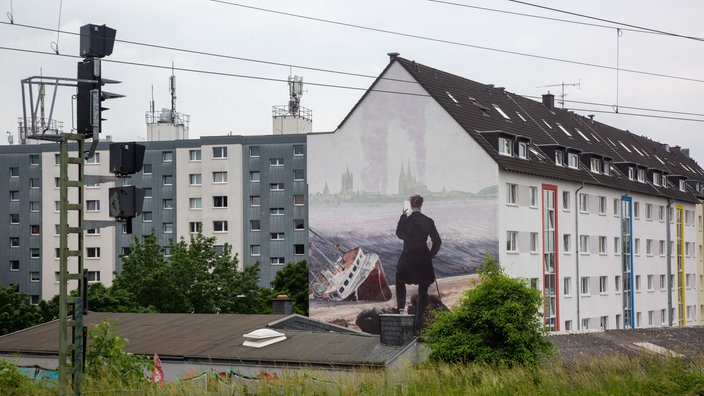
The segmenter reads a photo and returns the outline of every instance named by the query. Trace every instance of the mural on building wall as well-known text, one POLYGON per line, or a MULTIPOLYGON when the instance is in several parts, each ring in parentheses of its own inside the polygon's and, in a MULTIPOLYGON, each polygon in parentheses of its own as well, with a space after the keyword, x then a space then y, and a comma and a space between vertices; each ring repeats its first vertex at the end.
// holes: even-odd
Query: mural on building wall
MULTIPOLYGON (((353 325, 355 314, 367 307, 396 307, 395 280, 397 263, 404 244, 395 234, 397 222, 410 195, 421 194, 425 200, 422 211, 434 220, 442 240, 442 247, 433 261, 437 279, 467 276, 481 266, 485 252, 497 255, 496 199, 497 189, 493 164, 484 163, 471 155, 480 150, 467 134, 452 125, 448 128, 427 110, 427 98, 408 97, 389 103, 383 95, 370 95, 347 121, 342 129, 330 134, 308 135, 309 211, 309 245, 308 254, 311 316, 324 320, 353 325)), ((468 288, 468 280, 458 287, 468 288)), ((409 297, 415 292, 411 287, 409 297)))

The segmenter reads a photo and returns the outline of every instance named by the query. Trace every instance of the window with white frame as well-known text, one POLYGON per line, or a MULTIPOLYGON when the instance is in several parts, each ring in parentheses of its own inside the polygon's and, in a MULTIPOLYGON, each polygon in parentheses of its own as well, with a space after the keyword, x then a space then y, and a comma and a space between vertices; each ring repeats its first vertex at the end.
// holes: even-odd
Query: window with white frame
POLYGON ((603 174, 609 176, 611 175, 611 168, 610 161, 606 160, 604 160, 603 163, 603 174))
POLYGON ((260 157, 261 153, 260 147, 258 146, 250 146, 249 149, 249 156, 254 158, 259 157, 260 157))
POLYGON ((535 187, 531 186, 530 188, 529 186, 530 202, 530 206, 533 207, 537 207, 538 203, 538 191, 537 187, 535 187))
POLYGON ((202 183, 202 175, 201 173, 198 173, 194 174, 189 174, 189 184, 192 185, 201 185, 202 183))
POLYGON ((284 215, 285 213, 284 208, 277 207, 275 208, 270 208, 270 215, 284 215))
POLYGON ((145 199, 150 198, 154 197, 153 196, 152 192, 152 188, 143 188, 144 196, 145 199))
POLYGON ((214 183, 226 183, 228 180, 228 175, 227 171, 214 171, 216 172, 212 172, 213 182, 214 183))
POLYGON ((30 258, 35 259, 41 258, 40 257, 40 249, 38 248, 30 248, 30 258))
POLYGON ((652 204, 648 203, 645 206, 645 214, 646 220, 652 220, 652 204))
POLYGON ((301 206, 305 204, 305 198, 304 194, 295 194, 293 195, 294 201, 294 205, 297 206, 301 206))
MULTIPOLYGON (((40 201, 31 201, 29 202, 30 206, 30 212, 40 212, 41 208, 41 204, 40 201)), ((98 206, 99 208, 99 205, 98 206)))
POLYGON ((563 248, 565 253, 571 253, 571 234, 564 234, 563 237, 563 248))
POLYGON ((506 198, 506 203, 510 205, 516 205, 517 203, 518 186, 515 184, 511 183, 507 183, 506 198))
POLYGON ((658 219, 660 222, 664 222, 665 220, 665 207, 661 205, 659 207, 658 219))
POLYGON ((201 161, 202 159, 202 153, 200 149, 193 149, 189 150, 189 160, 192 161, 201 161))
POLYGON ((652 274, 648 274, 647 277, 647 290, 649 291, 653 291, 654 289, 653 275, 652 274))
POLYGON ((202 209, 202 198, 200 197, 191 197, 193 198, 189 198, 189 208, 192 209, 202 209))
POLYGON ((294 255, 304 255, 305 253, 305 249, 304 244, 294 244, 294 255))
POLYGON ((642 183, 646 182, 645 181, 645 169, 638 169, 637 172, 637 180, 642 183))
POLYGON ((530 252, 533 253, 538 253, 539 245, 539 239, 538 235, 540 235, 536 232, 531 232, 530 235, 530 252))
POLYGON ((293 180, 296 181, 301 181, 305 179, 305 173, 303 169, 294 169, 293 172, 293 180))
POLYGON ((261 204, 261 197, 259 196, 250 196, 250 206, 255 207, 259 207, 261 204))
POLYGON ((608 277, 606 276, 600 276, 599 279, 599 290, 600 294, 606 294, 608 291, 608 277))
POLYGON ((10 237, 10 247, 15 248, 20 247, 20 238, 18 237, 10 237))
POLYGON ((144 211, 146 212, 142 212, 142 216, 143 222, 152 222, 152 212, 150 211, 144 211))
POLYGON ((652 179, 653 185, 658 186, 662 185, 661 184, 661 174, 657 172, 655 172, 652 174, 653 178, 652 179))
POLYGON ((631 180, 635 180, 636 176, 635 175, 635 168, 633 167, 629 167, 628 170, 628 179, 631 180))
POLYGON ((87 247, 86 250, 86 257, 89 258, 100 258, 100 247, 87 247))
POLYGON ((174 227, 173 223, 163 223, 163 233, 168 234, 169 234, 173 233, 174 229, 174 227))
POLYGON ((9 192, 10 200, 11 201, 19 201, 20 199, 20 193, 21 192, 12 190, 9 192))
POLYGON ((682 180, 679 180, 679 187, 680 191, 686 191, 686 181, 684 179, 680 179, 682 180))
POLYGON ((579 207, 580 212, 585 213, 587 213, 589 208, 588 201, 589 203, 589 196, 588 194, 580 193, 579 195, 580 209, 579 207))
POLYGON ((508 252, 517 252, 517 231, 507 231, 506 250, 508 252))
POLYGON ((36 282, 40 282, 40 272, 36 271, 31 271, 29 275, 30 275, 30 282, 34 283, 36 282))
POLYGON ((580 294, 583 295, 590 295, 589 286, 590 281, 589 283, 590 278, 588 277, 581 277, 581 281, 580 294))
POLYGON ((284 191, 284 184, 282 183, 270 183, 270 191, 284 191))
POLYGON ((285 265, 285 258, 283 257, 271 257, 270 261, 271 265, 285 265))
POLYGON ((648 256, 652 256, 653 254, 653 240, 651 239, 646 239, 646 255, 648 256))
POLYGON ((599 196, 598 199, 598 213, 602 215, 604 215, 606 212, 606 203, 607 201, 605 196, 599 196))
POLYGON ((638 219, 640 216, 640 203, 636 201, 634 201, 633 204, 633 214, 634 218, 638 219))
POLYGON ((213 196, 213 207, 216 208, 227 208, 228 206, 228 197, 226 196, 213 196))
POLYGON ((571 201, 570 192, 568 191, 563 191, 562 196, 562 198, 563 210, 568 211, 570 210, 571 205, 571 201))
POLYGON ((213 147, 212 150, 213 154, 213 158, 218 159, 228 158, 227 157, 227 147, 221 146, 217 147, 213 147))
POLYGON ((100 162, 100 154, 101 153, 97 152, 91 157, 86 159, 85 163, 88 164, 99 164, 100 162))
POLYGON ((279 167, 284 166, 284 159, 282 158, 270 158, 269 161, 269 165, 273 167, 279 167))
POLYGON ((564 164, 564 152, 559 150, 555 152, 555 164, 559 166, 563 166, 564 164))
POLYGON ((640 255, 640 238, 635 238, 634 241, 634 254, 636 255, 640 255))
POLYGON ((282 232, 272 232, 274 233, 270 233, 270 239, 274 241, 277 241, 284 240, 284 233, 282 232))
POLYGON ((40 188, 40 179, 38 178, 30 178, 29 181, 29 187, 33 189, 37 189, 40 188))
POLYGON ((250 220, 250 231, 261 231, 261 221, 259 220, 250 220))
POLYGON ((614 291, 618 293, 619 292, 621 291, 621 276, 618 275, 614 277, 614 291))
POLYGON ((224 220, 215 220, 217 221, 213 221, 213 231, 216 232, 227 232, 228 230, 228 221, 224 220))
POLYGON ((584 254, 588 254, 589 252, 589 235, 580 235, 580 243, 579 250, 580 248, 580 253, 584 254))
POLYGON ((660 240, 659 243, 658 252, 660 256, 664 256, 665 254, 665 242, 664 240, 660 240))
POLYGON ((573 169, 577 169, 578 167, 578 155, 575 153, 568 153, 568 167, 573 169))
POLYGON ((294 224, 294 230, 298 231, 305 230, 305 221, 302 219, 295 219, 293 220, 294 224))
POLYGON ((526 142, 519 142, 518 145, 518 157, 521 159, 526 159, 527 157, 527 151, 528 151, 526 142))
POLYGON ((511 140, 508 139, 503 137, 499 137, 498 141, 499 153, 501 155, 508 156, 512 156, 513 154, 511 140))
POLYGON ((613 201, 613 215, 615 216, 619 216, 620 210, 620 201, 618 198, 614 198, 613 201))
POLYGON ((192 234, 200 232, 202 232, 202 222, 189 222, 189 232, 192 234))
POLYGON ((293 145, 293 155, 296 156, 303 156, 305 152, 305 150, 304 145, 302 145, 296 144, 298 145, 293 145))
POLYGON ((607 250, 607 237, 605 236, 599 236, 598 241, 598 248, 599 254, 606 254, 607 250))
POLYGON ((152 164, 148 163, 144 164, 143 163, 142 173, 146 175, 147 174, 152 174, 152 164))
POLYGON ((640 291, 641 287, 641 281, 640 283, 641 277, 640 275, 636 275, 635 278, 635 291, 640 291))
POLYGON ((260 182, 261 178, 261 175, 259 171, 251 171, 250 174, 250 182, 260 182))
POLYGON ((162 162, 172 162, 173 160, 173 152, 171 151, 163 151, 162 154, 162 162))
POLYGON ((173 209, 173 199, 163 199, 163 204, 162 208, 165 209, 173 209))
POLYGON ((173 185, 173 176, 171 175, 163 175, 162 180, 162 184, 165 186, 173 185))
POLYGON ((261 254, 261 245, 250 245, 250 254, 253 256, 260 256, 261 254))
POLYGON ((87 200, 86 203, 86 211, 91 212, 96 212, 100 211, 100 201, 98 200, 87 200))
POLYGON ((591 172, 596 173, 601 173, 601 160, 598 158, 591 158, 590 161, 590 166, 591 172))
POLYGON ((40 156, 37 154, 30 154, 29 157, 29 165, 39 165, 40 163, 40 156))
POLYGON ((563 280, 563 293, 565 296, 569 296, 572 294, 571 283, 571 277, 565 277, 563 280))

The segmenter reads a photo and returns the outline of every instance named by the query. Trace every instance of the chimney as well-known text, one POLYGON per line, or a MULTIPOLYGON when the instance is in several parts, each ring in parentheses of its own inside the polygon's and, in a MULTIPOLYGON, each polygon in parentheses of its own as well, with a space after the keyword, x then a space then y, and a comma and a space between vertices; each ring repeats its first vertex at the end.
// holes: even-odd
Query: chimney
POLYGON ((414 332, 413 328, 414 320, 414 316, 405 314, 380 314, 380 341, 382 344, 394 346, 401 346, 405 344, 414 337, 414 332))
POLYGON ((690 149, 688 148, 681 148, 681 153, 688 157, 690 157, 690 149))
POLYGON ((275 298, 271 299, 272 305, 272 314, 280 314, 289 315, 293 312, 292 308, 294 299, 289 298, 286 294, 281 294, 275 298))
POLYGON ((553 110, 554 106, 554 95, 550 94, 548 90, 548 93, 542 95, 542 102, 546 108, 547 107, 549 110, 553 110))
POLYGON ((389 61, 391 62, 395 60, 400 54, 401 53, 395 52, 391 52, 386 54, 389 56, 389 61))

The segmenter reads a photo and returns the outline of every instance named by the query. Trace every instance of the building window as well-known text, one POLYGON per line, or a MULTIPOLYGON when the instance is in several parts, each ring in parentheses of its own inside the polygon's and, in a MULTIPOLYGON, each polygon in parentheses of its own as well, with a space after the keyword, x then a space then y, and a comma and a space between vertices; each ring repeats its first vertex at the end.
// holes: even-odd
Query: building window
POLYGON ((599 279, 599 290, 600 294, 606 294, 608 291, 608 280, 607 276, 600 276, 599 279))
POLYGON ((189 198, 189 208, 192 209, 202 209, 202 198, 198 197, 194 198, 189 198))
POLYGON ((555 164, 559 166, 563 166, 564 164, 564 153, 561 151, 556 151, 555 154, 555 164))
POLYGON ((648 256, 652 256, 653 254, 653 240, 651 239, 646 239, 646 255, 648 256))
POLYGON ((258 171, 251 171, 250 174, 250 182, 260 182, 261 178, 260 172, 258 171))
POLYGON ((570 210, 571 204, 570 192, 568 191, 563 191, 562 198, 563 210, 568 211, 570 210))
POLYGON ((599 158, 591 158, 590 161, 590 168, 592 172, 596 173, 600 173, 601 169, 600 168, 601 162, 599 158))
POLYGON ((144 196, 145 200, 147 198, 151 198, 153 197, 152 188, 143 188, 144 196))
POLYGON ((537 187, 529 187, 530 201, 530 206, 533 207, 537 207, 538 203, 538 192, 537 187))
POLYGON ((169 234, 173 233, 174 229, 174 227, 173 223, 164 223, 163 226, 163 233, 168 234, 169 234))
POLYGON ((304 154, 304 145, 293 145, 293 155, 296 156, 303 156, 304 154))
POLYGON ((517 195, 518 193, 516 184, 508 183, 507 182, 506 199, 506 203, 510 205, 516 205, 517 203, 517 195))
POLYGON ((653 275, 649 275, 651 274, 647 275, 647 289, 648 291, 652 291, 654 290, 653 279, 653 275))
POLYGON ((144 222, 151 222, 152 220, 152 212, 148 211, 142 213, 143 221, 144 222))
POLYGON ((54 154, 54 163, 55 165, 59 165, 61 162, 61 155, 59 154, 54 154))
POLYGON ((641 282, 640 281, 641 277, 640 275, 636 275, 635 278, 635 291, 640 291, 641 286, 641 282))
POLYGON ((282 183, 271 183, 270 186, 270 191, 284 191, 284 184, 282 183))
POLYGON ((40 233, 40 226, 38 225, 30 225, 30 231, 31 235, 39 235, 40 233))
POLYGON ((261 246, 259 245, 250 245, 250 254, 253 256, 260 256, 261 254, 261 246))
POLYGON ((39 201, 30 201, 30 211, 33 212, 39 212, 41 208, 41 205, 39 201))
POLYGON ((605 236, 599 236, 598 241, 598 248, 599 254, 606 254, 607 248, 607 237, 605 236))
POLYGON ((631 180, 635 180, 635 168, 631 167, 629 167, 628 170, 628 179, 631 180))
POLYGON ((252 157, 260 157, 260 147, 258 146, 250 146, 249 149, 249 156, 252 157))
POLYGON ((660 240, 659 242, 659 246, 658 251, 660 256, 664 256, 665 254, 665 242, 664 240, 660 240))
POLYGON ((11 214, 10 215, 10 224, 19 224, 20 220, 20 218, 19 214, 15 213, 11 214))
POLYGON ((303 219, 294 219, 294 230, 305 230, 305 223, 303 219))
POLYGON ((164 186, 173 185, 173 176, 171 175, 165 175, 162 177, 162 181, 164 186))
POLYGON ((189 174, 189 184, 192 185, 201 185, 202 183, 202 174, 198 173, 196 174, 189 174))
POLYGON ((580 248, 580 253, 584 254, 588 254, 589 252, 589 236, 587 235, 580 235, 580 243, 579 250, 580 248))
POLYGON ((226 196, 213 196, 213 207, 216 208, 224 208, 228 207, 228 197, 226 196))
POLYGON ((41 188, 40 187, 40 179, 36 178, 30 178, 29 181, 30 188, 35 189, 41 188))
POLYGON ((212 173, 213 181, 213 183, 225 183, 229 180, 228 179, 227 171, 217 171, 212 173))
POLYGON ((304 194, 295 194, 293 195, 294 201, 294 205, 299 206, 304 205, 304 194))
POLYGON ((588 213, 589 205, 588 206, 589 200, 589 195, 583 193, 579 195, 580 208, 579 209, 581 213, 588 213))
POLYGON ((634 243, 634 254, 636 255, 640 255, 640 238, 635 238, 634 243))
POLYGON ((250 231, 260 231, 261 229, 261 221, 259 220, 250 220, 250 231))
POLYGON ((259 196, 250 196, 249 202, 250 200, 250 206, 257 207, 259 207, 261 204, 261 197, 259 196))
POLYGON ((293 178, 295 181, 299 181, 304 180, 305 174, 304 170, 302 169, 296 169, 294 170, 293 171, 293 178))
POLYGON ((270 208, 270 215, 284 215, 284 208, 270 208))
POLYGON ((213 158, 227 158, 227 147, 214 147, 212 148, 213 152, 213 158))
POLYGON ((270 158, 269 161, 269 165, 275 167, 285 166, 284 165, 284 159, 282 158, 270 158))
POLYGON ((37 271, 33 271, 29 273, 30 277, 30 282, 31 282, 35 283, 40 281, 40 273, 37 271))
POLYGON ((163 204, 162 208, 165 209, 173 209, 173 199, 163 199, 163 204))
POLYGON ((142 174, 152 174, 152 164, 143 164, 142 174))
POLYGON ((228 222, 224 220, 220 220, 216 221, 213 221, 213 228, 214 232, 227 232, 228 230, 228 222))
POLYGON ((566 320, 564 326, 565 330, 567 331, 571 331, 572 329, 572 321, 570 320, 566 320))
POLYGON ((189 150, 189 160, 192 161, 201 161, 202 159, 202 153, 200 149, 191 149, 193 150, 189 150))
POLYGON ((640 203, 636 201, 634 201, 633 206, 633 214, 634 218, 638 219, 640 216, 639 210, 640 208, 640 203))
POLYGON ((606 208, 606 197, 604 196, 599 196, 598 199, 598 208, 599 214, 604 215, 607 209, 606 208))
POLYGON ((603 163, 603 174, 608 176, 611 175, 610 161, 604 160, 603 163))
POLYGON ((88 282, 100 282, 100 271, 87 271, 86 276, 88 282))
POLYGON ((192 234, 202 232, 202 222, 189 222, 189 232, 192 234))
POLYGON ((508 138, 499 137, 498 141, 499 153, 500 155, 509 156, 513 156, 511 140, 507 139, 508 138))
POLYGON ((285 258, 283 257, 271 257, 270 261, 271 263, 271 265, 285 265, 285 258))
POLYGON ((20 269, 20 264, 19 260, 10 260, 10 271, 19 271, 20 269))
POLYGON ((637 178, 639 182, 644 183, 645 183, 645 169, 638 169, 637 174, 637 178))
POLYGON ((608 316, 601 316, 600 319, 600 329, 604 330, 608 330, 608 316))
POLYGON ((563 248, 565 253, 570 253, 571 251, 571 234, 564 234, 563 237, 563 248))
POLYGON ((303 244, 294 244, 294 255, 304 255, 305 253, 305 249, 303 244))
POLYGON ((581 287, 580 291, 581 295, 589 295, 589 277, 582 277, 581 280, 581 287))
POLYGON ((282 232, 273 232, 275 233, 270 233, 270 239, 273 240, 284 240, 284 233, 282 232))
POLYGON ((20 238, 18 237, 10 237, 10 247, 15 248, 19 247, 20 245, 20 238))
POLYGON ((171 151, 163 151, 162 154, 162 162, 172 162, 173 160, 173 152, 171 151))
POLYGON ((39 165, 40 161, 40 159, 39 155, 35 154, 30 154, 29 157, 29 165, 39 165))
POLYGON ((613 215, 615 216, 619 216, 620 202, 618 198, 614 198, 613 201, 613 215))
POLYGON ((519 142, 518 145, 518 157, 521 159, 526 159, 527 157, 527 143, 525 142, 519 142))
POLYGON ((578 158, 577 154, 573 153, 568 153, 568 167, 574 169, 578 169, 578 158))
POLYGON ((563 280, 563 293, 566 297, 567 296, 571 295, 571 277, 565 277, 563 280))
POLYGON ((100 211, 100 201, 98 200, 87 200, 86 203, 86 210, 89 212, 95 212, 100 211))
POLYGON ((680 191, 686 191, 686 181, 684 179, 680 179, 682 180, 679 180, 679 187, 680 191))
POLYGON ((20 199, 20 192, 18 191, 10 191, 9 193, 10 197, 10 201, 19 201, 20 199))
POLYGON ((531 232, 530 235, 530 252, 533 253, 538 253, 539 242, 538 233, 536 232, 531 232))
POLYGON ((89 258, 100 258, 100 247, 87 247, 86 250, 86 257, 89 258))
POLYGON ((506 251, 509 252, 517 252, 517 234, 519 234, 515 231, 507 231, 506 251))

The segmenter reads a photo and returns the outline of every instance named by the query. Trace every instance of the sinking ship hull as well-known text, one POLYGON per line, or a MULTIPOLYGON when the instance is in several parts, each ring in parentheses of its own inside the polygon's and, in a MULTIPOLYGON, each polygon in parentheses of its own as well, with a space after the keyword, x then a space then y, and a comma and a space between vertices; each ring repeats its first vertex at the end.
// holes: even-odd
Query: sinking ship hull
POLYGON ((357 247, 344 252, 338 260, 329 268, 314 276, 310 286, 312 297, 333 301, 388 301, 393 297, 378 255, 373 253, 364 254, 361 248, 357 247))

